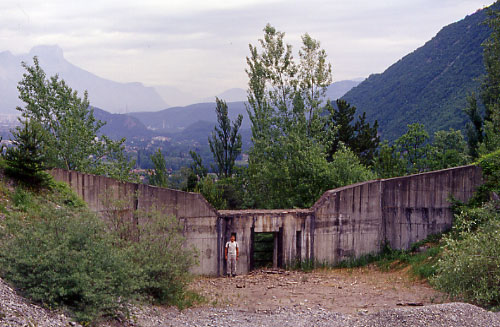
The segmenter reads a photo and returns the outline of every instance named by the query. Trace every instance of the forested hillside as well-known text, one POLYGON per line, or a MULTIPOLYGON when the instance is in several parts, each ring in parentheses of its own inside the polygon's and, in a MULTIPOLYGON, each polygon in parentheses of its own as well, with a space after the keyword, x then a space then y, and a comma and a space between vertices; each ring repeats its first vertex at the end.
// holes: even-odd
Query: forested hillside
POLYGON ((463 129, 467 119, 463 110, 466 105, 466 96, 477 89, 480 83, 479 78, 484 72, 481 43, 487 38, 490 32, 489 28, 483 23, 486 17, 484 9, 444 28, 432 39, 423 46, 398 61, 381 74, 374 74, 346 94, 343 99, 357 107, 360 112, 365 111, 369 121, 378 120, 382 139, 394 140, 405 132, 407 124, 422 123, 430 133, 450 128, 463 129))

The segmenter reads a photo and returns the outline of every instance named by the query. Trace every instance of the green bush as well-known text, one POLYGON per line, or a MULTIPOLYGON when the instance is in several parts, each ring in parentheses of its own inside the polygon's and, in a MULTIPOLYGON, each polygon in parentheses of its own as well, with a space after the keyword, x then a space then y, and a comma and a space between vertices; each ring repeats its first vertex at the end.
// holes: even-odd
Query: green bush
POLYGON ((48 204, 39 204, 38 210, 27 209, 26 212, 17 212, 9 214, 3 224, 0 246, 0 270, 3 278, 12 283, 31 299, 48 307, 64 307, 70 309, 79 321, 90 322, 103 315, 112 315, 118 311, 125 310, 123 302, 131 298, 135 288, 134 270, 125 254, 114 247, 114 240, 105 230, 103 223, 93 214, 87 211, 71 211, 63 207, 58 207, 48 204))
POLYGON ((489 191, 494 191, 498 192, 500 189, 500 150, 498 150, 483 156, 478 160, 478 165, 482 168, 482 172, 485 179, 485 185, 491 190, 489 191))
POLYGON ((157 303, 174 305, 185 307, 204 300, 198 295, 185 289, 190 279, 189 271, 197 259, 195 250, 186 246, 182 231, 183 227, 175 217, 163 215, 158 210, 147 213, 134 212, 134 217, 140 217, 141 223, 138 231, 136 221, 124 207, 125 202, 108 203, 110 209, 104 220, 89 211, 81 199, 65 184, 51 181, 50 189, 34 192, 18 186, 11 194, 14 211, 7 211, 4 220, 0 221, 0 275, 32 300, 50 308, 56 307, 70 310, 78 321, 89 323, 98 322, 100 318, 126 312, 126 304, 131 301, 147 299, 157 303), (124 229, 134 229, 134 233, 123 233, 124 229))
POLYGON ((189 270, 197 261, 197 255, 194 248, 185 247, 185 239, 182 235, 182 226, 175 217, 162 215, 158 210, 147 213, 140 213, 141 217, 148 222, 140 227, 138 242, 131 242, 128 249, 131 258, 140 269, 141 286, 140 290, 142 294, 151 298, 155 303, 176 305, 182 307, 188 305, 185 301, 191 298, 185 290, 191 276, 189 270))
POLYGON ((461 238, 457 239, 450 237, 446 237, 446 245, 441 257, 436 266, 437 271, 436 276, 430 280, 437 288, 448 293, 453 297, 465 300, 483 306, 500 306, 500 221, 498 215, 482 225, 476 232, 472 233, 465 232, 461 234, 461 238))

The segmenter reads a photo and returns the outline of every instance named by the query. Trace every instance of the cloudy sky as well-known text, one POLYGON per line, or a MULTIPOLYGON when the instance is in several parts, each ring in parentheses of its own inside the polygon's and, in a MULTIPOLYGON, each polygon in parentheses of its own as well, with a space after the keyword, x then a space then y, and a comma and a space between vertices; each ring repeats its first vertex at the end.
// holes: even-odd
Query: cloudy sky
POLYGON ((122 82, 138 81, 148 85, 172 85, 186 92, 195 93, 200 97, 213 95, 233 87, 246 88, 245 60, 249 43, 256 44, 267 22, 286 33, 286 40, 298 50, 301 35, 307 32, 314 38, 320 40, 333 66, 334 80, 353 79, 384 71, 387 67, 431 38, 444 26, 454 22, 495 1, 491 0, 311 0, 304 1, 280 0, 89 0, 1 0, 0 5, 0 51, 8 50, 15 54, 25 53, 37 44, 57 44, 62 47, 66 58, 73 63, 102 77, 122 82))

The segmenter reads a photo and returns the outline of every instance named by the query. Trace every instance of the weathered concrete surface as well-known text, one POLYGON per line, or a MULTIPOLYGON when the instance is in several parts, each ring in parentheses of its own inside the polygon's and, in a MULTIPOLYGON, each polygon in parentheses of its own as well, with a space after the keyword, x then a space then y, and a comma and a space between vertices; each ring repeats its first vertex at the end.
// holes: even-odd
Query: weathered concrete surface
POLYGON ((472 165, 450 169, 396 178, 363 182, 328 191, 310 209, 274 210, 217 211, 199 194, 118 181, 104 177, 57 169, 51 172, 55 179, 67 182, 88 204, 91 209, 97 211, 106 219, 107 213, 120 211, 125 218, 137 225, 145 222, 142 213, 156 209, 166 215, 173 215, 183 224, 187 245, 196 247, 199 251, 199 265, 192 271, 199 274, 220 275, 225 274, 224 246, 234 232, 240 245, 239 273, 246 273, 253 268, 253 233, 272 232, 275 236, 273 265, 282 266, 298 260, 311 260, 333 264, 345 259, 379 251, 381 245, 387 240, 394 249, 407 249, 411 244, 432 234, 441 232, 451 227, 453 219, 448 199, 450 195, 462 201, 468 200, 482 181, 480 168, 472 165))
POLYGON ((402 177, 382 180, 382 189, 381 204, 384 229, 384 236, 392 247, 398 249, 407 249, 414 243, 424 238, 428 235, 444 231, 450 228, 453 221, 453 217, 450 207, 450 196, 461 201, 466 201, 472 196, 474 191, 482 182, 480 167, 472 166, 461 167, 402 177))
POLYGON ((54 169, 50 172, 56 180, 67 182, 71 187, 88 205, 90 209, 100 213, 103 218, 109 218, 110 214, 118 214, 137 225, 143 223, 145 215, 141 215, 141 212, 149 212, 157 210, 166 215, 173 215, 184 224, 184 235, 187 241, 185 246, 193 246, 199 250, 199 264, 192 271, 198 274, 217 275, 219 267, 217 258, 218 236, 216 228, 218 216, 216 211, 199 193, 192 193, 140 184, 121 182, 110 178, 59 169, 54 169))
MULTIPOLYGON (((240 247, 240 258, 238 262, 237 267, 239 273, 246 273, 253 268, 253 233, 270 232, 275 233, 275 244, 273 265, 277 267, 281 267, 296 260, 307 260, 312 259, 311 245, 311 230, 313 217, 313 213, 309 209, 299 210, 246 210, 242 211, 234 210, 220 210, 219 213, 221 228, 223 232, 223 244, 229 240, 231 234, 235 234, 240 247), (300 250, 298 253, 297 246, 300 250)), ((221 271, 226 271, 225 262, 222 263, 221 271)))
POLYGON ((356 257, 368 253, 376 252, 384 238, 382 222, 381 197, 382 181, 370 181, 327 191, 313 207, 315 218, 314 225, 314 260, 331 264, 350 257, 356 257))
POLYGON ((472 166, 460 167, 402 177, 365 182, 327 191, 313 207, 315 219, 314 238, 314 259, 320 262, 335 263, 348 258, 376 252, 386 240, 393 249, 407 249, 414 243, 425 238, 429 235, 442 232, 450 228, 453 220, 449 199, 450 196, 462 201, 469 199, 475 190, 482 182, 480 167, 472 166))

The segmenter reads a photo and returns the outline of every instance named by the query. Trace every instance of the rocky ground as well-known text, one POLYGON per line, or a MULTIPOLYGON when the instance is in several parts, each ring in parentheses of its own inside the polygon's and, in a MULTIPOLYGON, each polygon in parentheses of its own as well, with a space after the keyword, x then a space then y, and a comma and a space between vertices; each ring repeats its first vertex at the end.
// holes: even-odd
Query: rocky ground
MULTIPOLYGON (((240 327, 261 326, 313 326, 348 327, 375 326, 478 327, 500 327, 500 314, 486 311, 473 305, 461 303, 439 303, 445 301, 443 294, 436 292, 426 284, 409 278, 405 271, 381 272, 373 268, 318 270, 312 273, 265 270, 234 278, 214 278, 200 277, 193 281, 191 288, 201 293, 206 298, 206 302, 197 307, 180 311, 175 308, 153 306, 133 307, 131 313, 131 318, 126 321, 112 321, 102 325, 107 327, 128 326, 156 327, 163 326, 222 326, 240 327)), ((0 280, 0 326, 78 326, 62 313, 54 313, 32 304, 16 294, 9 286, 0 280)))
POLYGON ((80 326, 72 321, 62 313, 58 313, 50 311, 30 303, 20 296, 8 285, 4 281, 0 279, 0 327, 12 327, 16 326, 29 327, 51 327, 74 326, 80 326))

